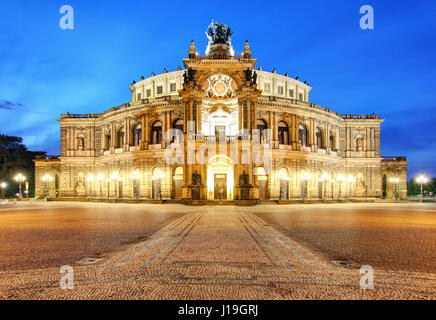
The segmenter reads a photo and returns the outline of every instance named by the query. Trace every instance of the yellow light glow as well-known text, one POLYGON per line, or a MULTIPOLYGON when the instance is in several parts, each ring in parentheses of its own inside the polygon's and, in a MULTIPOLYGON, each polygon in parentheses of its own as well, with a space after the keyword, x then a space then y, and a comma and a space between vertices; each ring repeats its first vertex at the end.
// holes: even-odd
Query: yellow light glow
POLYGON ((4 189, 6 188, 7 184, 4 182, 3 181, 0 185, 1 188, 4 189))
POLYGON ((43 181, 46 182, 52 181, 53 179, 49 174, 45 174, 42 178, 43 181))
POLYGON ((97 180, 100 181, 104 180, 104 175, 100 173, 97 175, 97 180))
POLYGON ((350 183, 354 182, 356 180, 354 176, 350 175, 347 177, 347 181, 350 183))
POLYGON ((134 180, 139 180, 140 178, 140 173, 135 170, 130 176, 131 179, 134 180))
POLYGON ((323 173, 319 180, 319 181, 324 182, 322 181, 326 181, 330 179, 330 175, 327 173, 323 173))
POLYGON ((87 176, 87 178, 88 182, 92 182, 94 179, 93 174, 92 176, 91 174, 87 176))
POLYGON ((419 184, 424 184, 428 182, 428 178, 426 176, 422 175, 421 175, 416 178, 416 179, 419 184))
POLYGON ((306 172, 303 172, 302 176, 301 177, 302 180, 305 181, 310 180, 311 176, 310 173, 306 172))
POLYGON ((111 176, 111 179, 114 180, 121 181, 121 177, 119 176, 118 172, 113 172, 111 176))
POLYGON ((18 182, 22 182, 27 178, 24 176, 20 173, 18 173, 15 177, 14 179, 18 182))
POLYGON ((336 179, 337 180, 340 182, 344 181, 345 178, 344 177, 342 174, 339 174, 336 179))

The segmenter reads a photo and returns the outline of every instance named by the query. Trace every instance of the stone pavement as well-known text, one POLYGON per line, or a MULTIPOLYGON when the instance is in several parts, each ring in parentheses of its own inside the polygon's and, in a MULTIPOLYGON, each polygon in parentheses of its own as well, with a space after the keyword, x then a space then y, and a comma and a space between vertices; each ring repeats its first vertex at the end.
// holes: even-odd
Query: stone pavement
POLYGON ((436 274, 374 270, 374 289, 360 290, 360 266, 340 266, 329 261, 276 230, 244 208, 228 207, 209 207, 196 210, 173 221, 144 242, 137 243, 121 251, 115 253, 94 264, 86 265, 74 265, 74 289, 61 289, 59 268, 44 269, 19 272, 0 272, 0 298, 5 299, 434 299, 436 295, 436 274))

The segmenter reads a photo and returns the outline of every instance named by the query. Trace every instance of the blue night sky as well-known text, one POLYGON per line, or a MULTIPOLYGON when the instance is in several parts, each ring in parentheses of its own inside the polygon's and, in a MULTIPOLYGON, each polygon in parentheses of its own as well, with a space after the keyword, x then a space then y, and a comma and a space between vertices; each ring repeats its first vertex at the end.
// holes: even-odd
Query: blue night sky
POLYGON ((234 32, 232 42, 237 54, 242 53, 244 41, 248 38, 254 56, 265 71, 277 68, 278 74, 288 72, 313 86, 311 101, 341 113, 378 113, 386 120, 382 125, 382 155, 407 155, 409 162, 409 177, 420 171, 436 176, 435 160, 436 156, 435 126, 436 80, 435 1, 265 1, 96 1, 82 0, 44 1, 2 0, 0 6, 0 131, 5 134, 22 136, 29 149, 46 151, 50 154, 60 154, 60 133, 58 119, 61 113, 97 113, 129 101, 130 97, 128 86, 143 75, 147 78, 152 72, 161 73, 164 67, 171 71, 176 69, 187 55, 190 40, 194 39, 198 53, 203 54, 207 41, 204 33, 212 18, 230 25, 234 32), (64 3, 74 7, 75 30, 62 30, 59 26, 59 9, 64 3), (375 14, 375 30, 360 30, 360 5, 372 4, 375 14))

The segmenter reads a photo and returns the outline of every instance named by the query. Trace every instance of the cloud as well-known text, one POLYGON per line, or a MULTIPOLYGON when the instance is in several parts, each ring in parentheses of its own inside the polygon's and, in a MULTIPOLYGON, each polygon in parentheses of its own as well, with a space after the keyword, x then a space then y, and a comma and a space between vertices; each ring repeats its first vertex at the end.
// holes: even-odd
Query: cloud
POLYGON ((20 103, 16 103, 5 100, 4 100, 0 102, 0 109, 7 110, 13 110, 17 108, 23 108, 24 106, 20 103))

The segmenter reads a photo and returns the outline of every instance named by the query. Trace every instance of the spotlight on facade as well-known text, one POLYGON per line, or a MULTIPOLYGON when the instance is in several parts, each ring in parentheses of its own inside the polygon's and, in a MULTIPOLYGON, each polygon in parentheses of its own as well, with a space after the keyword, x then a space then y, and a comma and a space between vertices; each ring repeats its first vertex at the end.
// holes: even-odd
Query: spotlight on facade
POLYGON ((140 174, 139 172, 135 170, 130 176, 131 179, 134 180, 139 180, 140 178, 140 174))
POLYGON ((42 178, 42 179, 44 186, 44 198, 47 198, 49 193, 49 181, 50 183, 53 179, 51 175, 47 174, 45 174, 42 178))
POLYGON ((305 181, 306 181, 310 180, 311 176, 310 173, 306 172, 303 172, 303 173, 301 177, 302 180, 305 181))
POLYGON ((389 182, 394 185, 394 189, 392 193, 392 199, 395 200, 397 199, 397 184, 398 184, 400 180, 397 176, 396 178, 391 178, 390 177, 389 182))
POLYGON ((100 182, 104 180, 104 175, 100 173, 97 175, 97 180, 100 182))
POLYGON ((159 169, 158 169, 153 172, 152 180, 159 180, 164 178, 165 176, 165 174, 159 169))
POLYGON ((118 172, 113 172, 111 176, 111 178, 112 180, 121 181, 121 177, 119 176, 118 172))
POLYGON ((87 181, 90 182, 94 181, 94 176, 90 174, 90 175, 87 176, 87 181))

